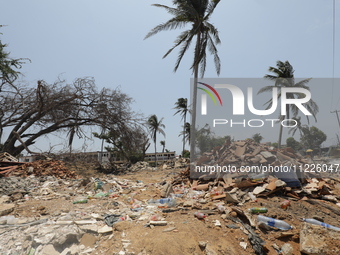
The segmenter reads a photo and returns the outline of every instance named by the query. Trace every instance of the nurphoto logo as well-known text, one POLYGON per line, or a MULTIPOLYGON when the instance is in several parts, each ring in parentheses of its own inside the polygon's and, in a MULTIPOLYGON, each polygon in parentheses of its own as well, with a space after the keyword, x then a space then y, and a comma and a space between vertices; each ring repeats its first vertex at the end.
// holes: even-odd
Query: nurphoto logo
POLYGON ((262 127, 266 125, 273 127, 275 123, 279 123, 284 127, 291 128, 297 125, 296 119, 285 118, 280 120, 277 115, 287 116, 287 109, 292 107, 299 110, 307 117, 313 114, 305 107, 311 99, 311 92, 307 89, 300 87, 273 86, 268 92, 272 95, 266 102, 270 102, 264 110, 259 108, 264 108, 263 104, 259 106, 255 106, 255 101, 261 101, 258 95, 254 95, 252 82, 258 83, 257 79, 248 79, 246 84, 242 80, 242 90, 240 86, 217 80, 217 82, 197 82, 198 89, 203 91, 200 96, 200 116, 214 115, 209 124, 213 127, 220 125, 230 125, 230 127, 262 127), (232 114, 228 114, 228 117, 245 116, 246 109, 249 113, 247 116, 255 115, 257 118, 245 119, 238 120, 231 118, 225 118, 226 112, 232 108, 232 114), (269 118, 268 116, 276 113, 275 118, 269 118), (213 105, 208 103, 213 101, 213 105), (258 118, 266 116, 268 118, 258 118), (217 119, 215 116, 218 114, 217 119))

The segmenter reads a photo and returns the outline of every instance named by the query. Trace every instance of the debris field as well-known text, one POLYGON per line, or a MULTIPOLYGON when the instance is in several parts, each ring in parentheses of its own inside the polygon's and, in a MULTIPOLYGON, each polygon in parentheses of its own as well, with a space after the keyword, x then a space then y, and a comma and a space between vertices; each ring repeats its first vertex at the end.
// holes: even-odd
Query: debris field
MULTIPOLYGON (((156 254, 195 254, 199 255, 232 254, 340 254, 340 180, 336 175, 307 172, 289 177, 273 173, 246 175, 239 172, 230 174, 218 173, 205 173, 198 175, 189 169, 194 169, 187 159, 170 160, 156 168, 152 168, 145 162, 138 162, 121 174, 104 174, 90 167, 82 169, 56 160, 44 160, 27 163, 16 162, 10 159, 0 161, 0 254, 52 255, 57 254, 69 255, 74 254, 133 254, 137 255, 156 254)), ((259 164, 284 165, 292 164, 301 165, 318 163, 327 164, 329 159, 303 157, 289 148, 278 150, 246 140, 226 144, 198 158, 197 165, 231 164, 237 168, 259 164)))

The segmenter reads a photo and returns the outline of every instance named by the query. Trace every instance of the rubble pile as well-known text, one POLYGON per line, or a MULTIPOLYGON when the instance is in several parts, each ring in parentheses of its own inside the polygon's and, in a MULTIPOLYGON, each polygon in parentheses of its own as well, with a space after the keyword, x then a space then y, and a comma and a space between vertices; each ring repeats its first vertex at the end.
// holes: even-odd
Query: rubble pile
POLYGON ((152 170, 152 169, 149 165, 149 163, 144 161, 140 161, 132 165, 130 165, 132 166, 128 169, 133 172, 144 170, 152 170))
POLYGON ((56 181, 57 179, 53 176, 45 176, 37 177, 31 176, 27 178, 23 178, 15 176, 10 176, 12 177, 6 177, 0 178, 0 194, 4 195, 8 195, 17 192, 21 191, 20 192, 24 193, 24 195, 28 193, 36 188, 40 188, 43 183, 47 181, 56 181))
POLYGON ((178 159, 172 159, 167 161, 163 164, 162 169, 177 168, 181 168, 185 167, 190 163, 190 159, 186 158, 180 158, 178 159))
MULTIPOLYGON (((264 176, 224 176, 220 178, 207 180, 190 178, 190 170, 185 159, 179 159, 180 164, 186 168, 175 168, 176 163, 165 162, 166 167, 159 167, 157 172, 143 161, 134 165, 136 171, 126 179, 111 174, 79 179, 66 177, 62 179, 56 172, 63 172, 62 167, 56 163, 56 171, 40 170, 36 172, 20 167, 26 177, 14 176, 0 178, 0 254, 58 255, 101 254, 129 255, 166 254, 317 254, 340 254, 340 223, 338 219, 340 212, 340 180, 333 178, 319 178, 306 176, 299 187, 289 187, 286 182, 271 173, 264 176), (30 176, 26 171, 33 172, 30 176)), ((230 153, 229 160, 233 160, 231 154, 235 155, 238 146, 245 148, 241 156, 236 157, 238 164, 260 155, 269 162, 280 160, 276 151, 261 145, 255 146, 251 140, 231 145, 223 151, 230 153), (260 152, 270 152, 273 156, 267 158, 260 152), (259 146, 261 150, 251 157, 246 154, 253 154, 259 146)), ((289 154, 294 152, 279 150, 282 154, 301 162, 307 159, 289 154)), ((52 167, 50 163, 36 162, 26 167, 52 167)), ((212 153, 204 156, 217 155, 216 151, 224 153, 216 148, 212 153)), ((219 160, 217 156, 211 160, 219 160)))
POLYGON ((71 171, 66 167, 62 161, 58 160, 40 160, 32 162, 25 163, 17 162, 0 162, 0 175, 5 176, 15 176, 26 177, 31 175, 38 176, 54 176, 58 178, 77 178, 76 172, 71 171))
POLYGON ((269 166, 267 165, 276 166, 281 166, 286 164, 298 166, 309 163, 309 161, 301 155, 290 148, 279 149, 263 144, 259 144, 249 138, 248 140, 231 142, 228 139, 225 144, 219 147, 214 148, 211 152, 204 152, 202 156, 197 159, 196 165, 202 166, 206 165, 215 166, 213 165, 226 166, 231 166, 238 170, 242 166, 269 166))

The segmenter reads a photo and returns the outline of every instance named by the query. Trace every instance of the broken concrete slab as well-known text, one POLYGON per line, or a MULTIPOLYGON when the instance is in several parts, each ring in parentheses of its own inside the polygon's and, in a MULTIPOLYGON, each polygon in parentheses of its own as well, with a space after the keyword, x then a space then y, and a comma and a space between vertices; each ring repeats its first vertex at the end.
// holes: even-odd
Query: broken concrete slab
POLYGON ((257 195, 265 191, 267 189, 264 187, 259 186, 257 187, 253 190, 253 194, 256 195, 257 195))
POLYGON ((60 253, 56 251, 53 245, 49 244, 45 246, 39 254, 44 255, 59 255, 60 253))
POLYGON ((340 232, 321 226, 309 224, 304 222, 300 226, 300 251, 305 254, 311 255, 328 254, 340 254, 340 246, 339 244, 336 249, 334 246, 330 246, 331 243, 336 243, 340 244, 340 232), (331 251, 329 247, 333 247, 331 251))
POLYGON ((14 210, 15 206, 14 204, 0 204, 0 216, 8 215, 10 213, 14 210))
POLYGON ((234 203, 238 203, 240 202, 237 197, 236 194, 231 194, 227 192, 226 194, 225 192, 225 199, 227 202, 234 203))
POLYGON ((100 228, 99 227, 98 232, 99 234, 103 234, 110 233, 113 231, 113 228, 108 226, 104 226, 100 228))
POLYGON ((174 192, 172 186, 171 182, 167 182, 163 187, 160 195, 164 198, 169 196, 169 194, 174 192))

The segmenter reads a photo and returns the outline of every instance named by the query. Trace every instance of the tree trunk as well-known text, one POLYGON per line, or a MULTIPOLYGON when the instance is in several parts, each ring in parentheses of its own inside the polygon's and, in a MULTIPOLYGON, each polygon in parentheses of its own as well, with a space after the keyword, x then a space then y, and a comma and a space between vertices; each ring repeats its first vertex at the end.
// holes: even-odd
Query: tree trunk
POLYGON ((279 135, 278 146, 279 150, 281 147, 282 139, 283 127, 281 122, 286 119, 286 116, 288 120, 289 119, 290 113, 289 109, 289 105, 286 105, 286 114, 285 116, 281 116, 280 121, 280 130, 279 135))
POLYGON ((185 144, 185 130, 186 116, 186 112, 184 115, 184 119, 183 134, 183 145, 182 154, 182 158, 184 156, 185 144))
POLYGON ((192 109, 191 128, 190 132, 191 137, 190 150, 190 158, 193 159, 195 158, 196 137, 195 131, 196 129, 196 122, 197 102, 197 90, 198 74, 199 64, 198 59, 200 51, 200 48, 201 34, 199 31, 197 35, 197 40, 196 42, 194 62, 195 63, 194 70, 194 81, 192 95, 193 100, 192 105, 192 109))
POLYGON ((155 167, 157 167, 157 158, 156 155, 157 157, 156 146, 156 139, 154 140, 155 154, 155 167))
POLYGON ((282 139, 283 127, 281 122, 284 120, 285 120, 286 116, 281 116, 280 119, 279 123, 280 125, 279 137, 278 142, 278 149, 282 148, 281 147, 282 139))
MULTIPOLYGON (((100 159, 99 158, 100 164, 104 163, 102 162, 103 154, 104 142, 104 138, 102 138, 101 146, 100 159)), ((105 131, 104 128, 102 128, 101 135, 104 135, 105 132, 103 131, 105 131)))

